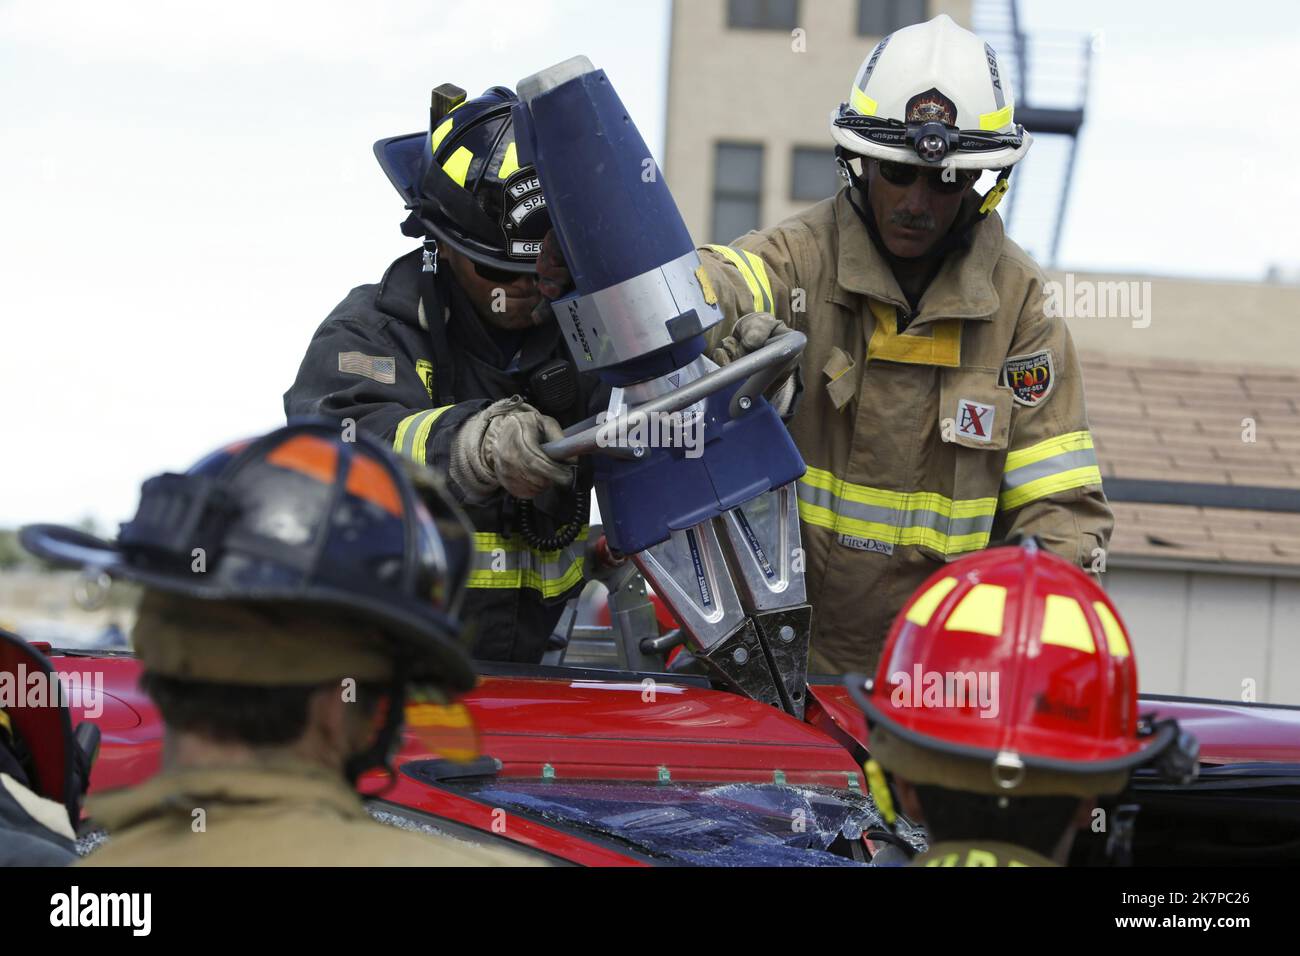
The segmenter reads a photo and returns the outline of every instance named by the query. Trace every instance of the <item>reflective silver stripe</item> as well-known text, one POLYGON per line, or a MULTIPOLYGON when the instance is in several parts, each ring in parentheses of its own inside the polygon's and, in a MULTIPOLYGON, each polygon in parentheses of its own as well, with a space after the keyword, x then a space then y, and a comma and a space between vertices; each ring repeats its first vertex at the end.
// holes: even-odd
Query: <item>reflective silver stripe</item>
POLYGON ((986 41, 985 48, 986 60, 989 68, 991 80, 994 92, 996 110, 1001 110, 1005 105, 1005 97, 1000 74, 1000 66, 998 62, 997 55, 993 48, 986 41))
POLYGON ((1033 481, 1082 468, 1098 466, 1098 462, 1094 448, 1088 448, 1066 452, 1022 466, 1006 473, 1003 479, 1003 493, 1026 485, 1033 481))
MULTIPOLYGON (((978 507, 986 513, 957 518, 925 507, 894 508, 841 498, 829 490, 801 480, 797 487, 800 503, 809 507, 800 508, 805 522, 839 533, 855 534, 904 545, 923 545, 946 554, 976 549, 986 545, 994 522, 993 499, 978 507)), ((954 503, 960 508, 974 503, 954 503)))
POLYGON ((520 536, 507 537, 490 533, 476 533, 468 587, 484 589, 530 589, 538 591, 546 598, 557 597, 582 582, 587 540, 591 529, 585 526, 574 541, 565 549, 544 552, 528 548, 520 536))
POLYGON ((453 406, 446 406, 441 408, 432 409, 409 416, 399 423, 394 441, 394 449, 398 454, 422 464, 427 464, 426 458, 428 437, 436 420, 453 406))

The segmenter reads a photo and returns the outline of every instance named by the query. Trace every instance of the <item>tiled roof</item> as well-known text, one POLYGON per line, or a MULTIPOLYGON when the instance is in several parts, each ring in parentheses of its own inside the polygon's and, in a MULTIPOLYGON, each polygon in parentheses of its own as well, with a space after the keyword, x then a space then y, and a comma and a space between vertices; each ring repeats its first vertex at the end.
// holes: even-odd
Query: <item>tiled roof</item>
MULTIPOLYGON (((1232 365, 1084 352, 1082 358, 1089 418, 1104 477, 1300 489, 1300 370, 1281 367, 1232 365)), ((1228 562, 1300 565, 1300 514, 1112 502, 1117 517, 1111 551, 1114 555, 1228 562)))

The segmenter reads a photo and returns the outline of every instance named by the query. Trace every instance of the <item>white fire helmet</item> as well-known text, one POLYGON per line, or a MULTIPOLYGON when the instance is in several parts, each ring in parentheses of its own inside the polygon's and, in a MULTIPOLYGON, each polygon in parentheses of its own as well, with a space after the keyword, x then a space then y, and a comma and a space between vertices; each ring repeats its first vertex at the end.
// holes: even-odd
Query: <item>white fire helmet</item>
POLYGON ((1014 97, 992 47, 942 14, 927 22, 906 27, 883 38, 860 68, 846 102, 831 113, 831 132, 836 142, 851 154, 900 163, 974 170, 1003 170, 1022 160, 1033 140, 1029 133, 1014 121, 1014 97))

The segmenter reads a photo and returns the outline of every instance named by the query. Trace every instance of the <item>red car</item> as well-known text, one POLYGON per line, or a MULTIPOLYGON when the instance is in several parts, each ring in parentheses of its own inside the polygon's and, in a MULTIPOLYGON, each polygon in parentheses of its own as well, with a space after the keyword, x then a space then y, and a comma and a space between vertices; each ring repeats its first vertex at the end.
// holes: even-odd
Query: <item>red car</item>
MULTIPOLYGON (((837 679, 812 680, 812 699, 805 722, 734 694, 712 689, 705 678, 649 672, 485 664, 481 685, 464 699, 479 728, 481 757, 469 765, 442 760, 417 733, 408 729, 390 788, 379 774, 365 779, 376 817, 399 825, 426 827, 476 842, 499 843, 579 865, 846 865, 904 861, 898 836, 917 847, 925 840, 921 830, 886 831, 868 794, 859 760, 866 742, 865 721, 837 679)), ((1138 778, 1116 802, 1112 841, 1137 809, 1131 860, 1138 864, 1263 863, 1300 860, 1300 708, 1145 696, 1143 710, 1175 717, 1200 740, 1202 771, 1194 783, 1180 788, 1138 778)), ((137 687, 140 666, 131 655, 52 650, 56 669, 73 672, 103 672, 106 700, 97 719, 103 739, 90 791, 138 784, 159 769, 162 726, 157 711, 137 687)), ((1107 856, 1107 836, 1082 833, 1074 855, 1080 863, 1101 863, 1107 856)), ((74 725, 86 715, 74 710, 74 725)))

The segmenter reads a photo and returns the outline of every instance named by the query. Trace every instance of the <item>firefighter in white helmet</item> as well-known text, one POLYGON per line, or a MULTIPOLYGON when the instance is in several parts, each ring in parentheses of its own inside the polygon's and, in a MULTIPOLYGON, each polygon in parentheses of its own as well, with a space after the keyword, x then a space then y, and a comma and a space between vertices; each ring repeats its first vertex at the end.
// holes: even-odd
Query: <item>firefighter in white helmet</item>
POLYGON ((807 335, 801 396, 788 425, 809 467, 798 488, 810 599, 815 608, 812 671, 871 670, 891 622, 911 592, 940 565, 1017 532, 1036 536, 1046 548, 1088 570, 1099 570, 1113 524, 1090 436, 1078 357, 1063 321, 1046 313, 1043 271, 1008 237, 994 209, 1033 139, 1015 120, 1012 94, 993 48, 943 15, 884 37, 871 52, 830 124, 845 185, 837 195, 769 229, 703 251, 707 269, 731 321, 719 326, 713 358, 724 365, 793 327, 807 335), (982 196, 974 187, 984 170, 996 172, 996 184, 982 196))

